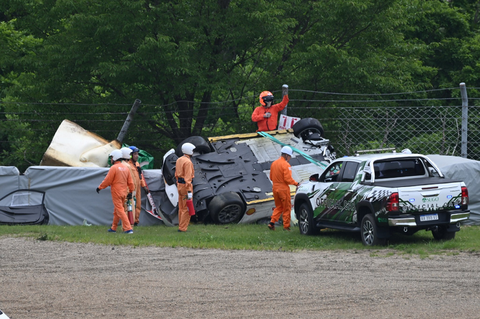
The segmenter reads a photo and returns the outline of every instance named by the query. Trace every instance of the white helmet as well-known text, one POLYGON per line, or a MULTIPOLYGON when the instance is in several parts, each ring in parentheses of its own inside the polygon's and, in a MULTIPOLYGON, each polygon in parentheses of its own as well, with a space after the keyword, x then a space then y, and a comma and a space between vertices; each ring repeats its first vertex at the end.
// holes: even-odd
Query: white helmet
POLYGON ((115 150, 110 153, 110 156, 112 156, 113 161, 117 161, 118 159, 122 158, 122 152, 119 150, 115 150))
POLYGON ((195 146, 193 144, 189 143, 184 143, 182 146, 182 152, 185 154, 189 155, 193 155, 193 151, 195 148, 195 146))
POLYGON ((120 149, 120 150, 122 154, 122 158, 127 159, 131 158, 130 157, 131 152, 132 154, 132 150, 130 148, 124 147, 120 149))
POLYGON ((293 152, 291 148, 292 147, 286 146, 285 146, 281 149, 281 153, 284 154, 286 154, 290 156, 294 155, 293 154, 293 152))
POLYGON ((411 150, 407 148, 405 150, 404 148, 401 152, 401 153, 408 154, 412 154, 411 150))

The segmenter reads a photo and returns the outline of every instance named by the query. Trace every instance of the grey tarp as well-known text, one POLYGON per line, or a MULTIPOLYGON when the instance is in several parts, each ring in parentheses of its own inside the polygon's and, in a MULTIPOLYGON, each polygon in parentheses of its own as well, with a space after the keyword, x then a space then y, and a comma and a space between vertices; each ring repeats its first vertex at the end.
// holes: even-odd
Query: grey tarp
POLYGON ((479 179, 480 175, 480 161, 472 160, 454 156, 436 155, 427 155, 437 165, 447 178, 458 180, 462 180, 467 186, 469 194, 469 199, 470 219, 462 223, 469 225, 480 225, 480 183, 479 179))
POLYGON ((0 224, 14 225, 19 224, 39 225, 48 224, 49 220, 49 215, 44 203, 45 192, 31 190, 16 190, 1 198, 0 201, 0 224))
MULTIPOLYGON (((51 166, 31 166, 22 176, 16 167, 6 166, 0 166, 0 198, 17 189, 34 189, 46 192, 45 203, 50 215, 50 224, 59 225, 82 225, 84 218, 89 223, 97 225, 110 225, 112 220, 113 206, 110 193, 110 188, 103 190, 98 194, 94 191, 107 174, 108 168, 57 167, 51 166)), ((469 207, 471 211, 470 219, 464 224, 480 225, 480 183, 476 180, 480 174, 480 161, 471 160, 453 156, 428 155, 439 167, 448 178, 459 179, 464 181, 469 191, 469 207)), ((157 206, 160 207, 160 201, 159 196, 162 192, 163 187, 161 170, 144 170, 144 174, 157 206)), ((150 225, 161 224, 161 222, 144 211, 148 205, 145 199, 145 195, 142 191, 142 212, 140 218, 140 225, 150 225)))
POLYGON ((19 177, 20 173, 18 169, 16 167, 12 166, 0 166, 0 198, 10 193, 11 192, 19 189, 19 177))
MULTIPOLYGON (((110 225, 113 217, 113 206, 109 188, 102 190, 98 195, 95 190, 105 177, 108 172, 108 168, 79 167, 32 166, 27 169, 24 174, 19 175, 15 167, 0 167, 0 198, 17 189, 31 189, 45 192, 45 204, 50 216, 49 225, 81 225, 85 219, 89 224, 100 225, 110 225)), ((162 222, 145 212, 145 194, 142 194, 142 211, 140 218, 140 225, 151 225, 162 224, 162 222)), ((147 182, 151 187, 157 185, 156 179, 161 179, 161 170, 149 170, 147 182)))

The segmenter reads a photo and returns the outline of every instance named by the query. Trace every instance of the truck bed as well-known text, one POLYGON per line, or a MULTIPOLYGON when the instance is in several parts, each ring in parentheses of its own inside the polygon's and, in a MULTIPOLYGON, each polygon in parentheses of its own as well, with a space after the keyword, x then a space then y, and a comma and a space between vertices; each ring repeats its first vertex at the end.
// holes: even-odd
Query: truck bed
POLYGON ((422 185, 439 184, 454 183, 458 183, 462 181, 450 179, 438 177, 423 177, 421 178, 402 178, 386 180, 376 181, 373 183, 368 183, 368 185, 396 188, 399 187, 405 187, 422 185))

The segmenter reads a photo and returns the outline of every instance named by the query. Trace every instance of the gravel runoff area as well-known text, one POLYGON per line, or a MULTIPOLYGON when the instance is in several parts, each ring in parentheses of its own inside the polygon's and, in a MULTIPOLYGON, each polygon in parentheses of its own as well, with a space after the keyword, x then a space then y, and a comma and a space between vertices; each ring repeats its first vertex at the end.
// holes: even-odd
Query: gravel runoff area
POLYGON ((352 251, 305 251, 297 252, 198 250, 200 249, 112 246, 44 241, 23 238, 1 237, 0 242, 0 307, 11 319, 96 318, 318 318, 480 318, 480 253, 466 253, 435 255, 423 259, 417 256, 403 255, 388 250, 352 251))

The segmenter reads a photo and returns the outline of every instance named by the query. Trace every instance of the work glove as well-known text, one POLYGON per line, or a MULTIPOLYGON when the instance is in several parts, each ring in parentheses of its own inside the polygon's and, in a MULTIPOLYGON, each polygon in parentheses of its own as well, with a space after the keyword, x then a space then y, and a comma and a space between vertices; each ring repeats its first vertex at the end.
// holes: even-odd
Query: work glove
POLYGON ((270 118, 271 117, 271 113, 270 112, 266 112, 264 115, 264 118, 270 118))
POLYGON ((128 193, 126 198, 128 199, 126 200, 131 200, 132 198, 132 194, 130 193, 128 193))
POLYGON ((149 194, 150 193, 147 187, 143 187, 144 192, 147 194, 149 194))
POLYGON ((100 188, 97 187, 96 190, 97 194, 98 193, 100 192, 100 188))
POLYGON ((303 181, 303 178, 301 181, 297 183, 296 188, 296 192, 303 181))
POLYGON ((187 197, 188 200, 191 200, 192 198, 192 193, 190 192, 188 192, 187 197))

